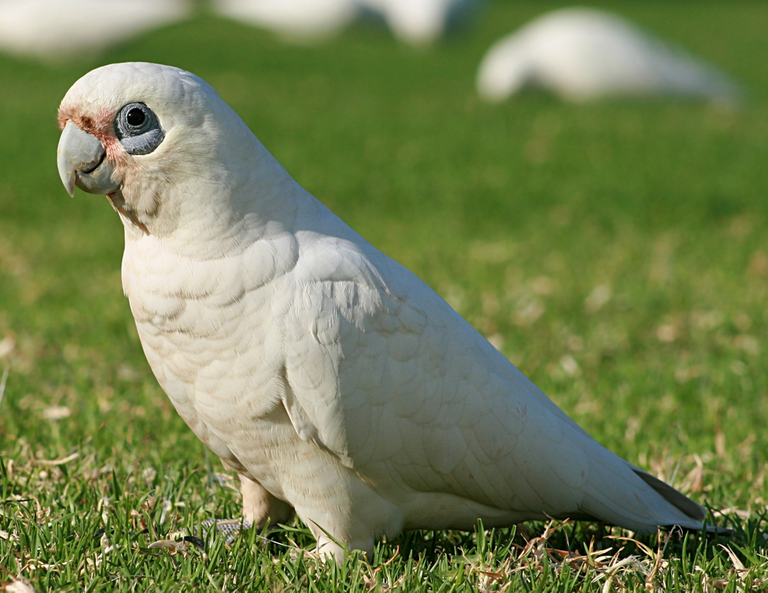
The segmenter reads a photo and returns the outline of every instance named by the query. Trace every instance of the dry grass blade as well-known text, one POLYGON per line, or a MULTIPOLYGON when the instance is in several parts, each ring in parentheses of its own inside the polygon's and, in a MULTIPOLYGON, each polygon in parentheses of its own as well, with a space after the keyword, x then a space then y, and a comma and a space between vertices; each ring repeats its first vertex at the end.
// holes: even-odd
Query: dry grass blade
MULTIPOLYGON (((744 586, 747 579, 752 572, 752 568, 747 568, 730 547, 719 544, 719 547, 723 549, 727 554, 734 568, 734 571, 740 585, 744 586)), ((757 583, 752 583, 754 587, 757 583)))
POLYGON ((16 580, 4 586, 7 593, 38 593, 35 589, 20 580, 16 580))
POLYGON ((0 406, 2 402, 6 387, 9 373, 9 369, 10 368, 6 367, 3 373, 2 378, 0 378, 0 406))
POLYGON ((80 452, 75 452, 63 458, 58 459, 54 460, 44 460, 36 459, 32 462, 38 465, 51 466, 59 466, 67 463, 76 459, 80 456, 80 452))
POLYGON ((174 540, 166 539, 152 542, 148 545, 148 549, 163 549, 168 550, 171 555, 179 553, 184 553, 187 551, 188 547, 186 542, 182 540, 174 540))

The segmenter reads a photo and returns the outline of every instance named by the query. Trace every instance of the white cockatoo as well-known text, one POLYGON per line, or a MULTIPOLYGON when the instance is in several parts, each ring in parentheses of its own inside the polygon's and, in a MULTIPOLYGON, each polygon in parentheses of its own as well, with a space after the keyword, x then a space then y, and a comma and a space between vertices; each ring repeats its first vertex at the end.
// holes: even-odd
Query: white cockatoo
POLYGON ((742 93, 740 86, 713 67, 679 49, 664 43, 620 17, 594 9, 570 8, 548 13, 494 44, 485 55, 478 70, 477 89, 481 97, 491 101, 500 101, 525 88, 536 88, 549 91, 567 100, 581 102, 609 96, 642 97, 660 95, 698 97, 732 104, 737 103, 742 93))
POLYGON ((189 0, 0 0, 0 49, 16 54, 55 59, 65 56, 101 49, 126 40, 144 31, 182 20, 190 15, 189 0))
POLYGON ((212 87, 186 70, 148 63, 122 63, 97 68, 75 83, 60 103, 57 166, 66 189, 106 195, 126 227, 122 280, 147 359, 157 379, 190 429, 240 477, 245 519, 257 526, 286 520, 295 511, 316 536, 320 553, 342 558, 345 547, 372 552, 375 541, 411 529, 473 529, 480 518, 489 527, 548 517, 598 520, 645 533, 670 524, 700 530, 705 510, 665 483, 609 452, 580 428, 428 286, 402 266, 377 250, 295 182, 212 87))
POLYGON ((326 38, 337 33, 355 19, 358 11, 355 0, 213 0, 213 9, 223 16, 251 25, 270 30, 290 40, 303 41, 312 41, 326 38))

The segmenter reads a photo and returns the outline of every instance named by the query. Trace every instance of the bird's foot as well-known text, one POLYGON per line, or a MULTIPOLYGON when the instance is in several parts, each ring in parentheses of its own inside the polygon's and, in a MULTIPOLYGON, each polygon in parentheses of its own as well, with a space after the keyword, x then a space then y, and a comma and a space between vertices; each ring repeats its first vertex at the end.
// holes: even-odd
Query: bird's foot
POLYGON ((196 535, 204 538, 213 528, 215 530, 214 535, 217 537, 224 537, 226 545, 232 545, 240 532, 252 527, 251 522, 244 518, 238 518, 236 519, 212 519, 202 522, 196 531, 196 535))

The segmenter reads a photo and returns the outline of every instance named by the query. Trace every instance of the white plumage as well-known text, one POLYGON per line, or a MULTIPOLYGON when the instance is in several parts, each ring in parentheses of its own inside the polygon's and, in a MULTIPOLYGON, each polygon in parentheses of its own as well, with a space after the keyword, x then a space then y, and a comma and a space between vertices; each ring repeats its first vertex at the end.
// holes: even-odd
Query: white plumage
POLYGON ((540 17, 494 44, 483 58, 477 76, 477 88, 480 95, 489 101, 500 101, 525 88, 540 88, 554 93, 565 99, 578 102, 609 96, 646 96, 661 95, 698 97, 730 103, 736 102, 742 94, 739 86, 715 68, 652 36, 620 17, 594 9, 572 8, 552 12, 540 17))
POLYGON ((295 182, 208 84, 188 72, 161 65, 135 63, 104 66, 84 76, 67 93, 58 112, 63 131, 58 152, 59 173, 70 194, 75 184, 91 192, 106 194, 126 226, 122 279, 148 361, 174 406, 198 437, 241 477, 245 516, 257 525, 288 518, 293 509, 315 534, 321 552, 341 556, 344 552, 334 541, 371 552, 375 541, 414 528, 474 528, 478 517, 489 527, 549 516, 600 520, 642 532, 673 524, 699 529, 705 511, 675 490, 613 454, 595 442, 422 281, 368 243, 295 182))
POLYGON ((187 0, 0 0, 0 49, 18 54, 54 59, 66 55, 98 50, 123 41, 146 30, 169 24, 186 18, 190 12, 187 0))

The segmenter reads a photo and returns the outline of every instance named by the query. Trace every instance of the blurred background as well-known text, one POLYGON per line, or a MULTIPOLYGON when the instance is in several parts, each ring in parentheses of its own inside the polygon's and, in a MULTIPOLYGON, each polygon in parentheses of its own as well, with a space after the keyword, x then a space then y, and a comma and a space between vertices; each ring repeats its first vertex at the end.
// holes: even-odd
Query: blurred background
POLYGON ((123 243, 121 222, 104 199, 79 192, 70 200, 62 187, 55 167, 57 104, 77 78, 98 65, 122 61, 153 61, 188 69, 211 83, 294 177, 373 244, 420 275, 589 432, 609 448, 717 508, 765 513, 768 394, 768 299, 768 2, 667 0, 590 2, 590 7, 621 17, 621 22, 586 13, 588 34, 573 33, 567 18, 529 30, 498 55, 487 87, 477 86, 484 57, 494 44, 545 14, 571 5, 555 1, 433 2, 420 17, 382 1, 277 3, 293 9, 300 23, 288 25, 292 15, 263 16, 245 2, 71 1, 0 0, 0 374, 7 370, 0 392, 0 451, 6 460, 53 459, 84 450, 132 473, 130 462, 157 467, 198 466, 207 454, 177 416, 152 377, 141 351, 118 276, 123 243), (525 74, 512 95, 512 71, 525 74))

